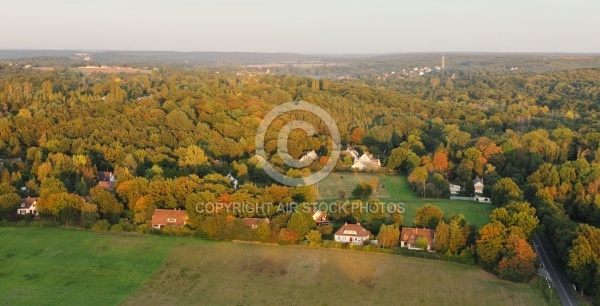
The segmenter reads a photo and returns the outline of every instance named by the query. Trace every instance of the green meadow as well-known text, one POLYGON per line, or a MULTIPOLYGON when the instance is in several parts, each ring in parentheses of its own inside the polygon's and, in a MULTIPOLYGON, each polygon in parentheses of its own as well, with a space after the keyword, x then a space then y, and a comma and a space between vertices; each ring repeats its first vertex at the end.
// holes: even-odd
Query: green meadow
POLYGON ((378 183, 373 196, 384 202, 391 203, 402 203, 405 210, 404 215, 404 225, 411 226, 414 222, 414 216, 416 209, 426 204, 432 204, 440 207, 446 216, 453 214, 463 214, 467 220, 478 227, 481 227, 489 221, 489 216, 494 208, 493 204, 470 201, 465 201, 442 199, 432 199, 419 197, 414 194, 405 176, 358 173, 333 173, 314 186, 318 189, 319 201, 331 201, 339 199, 338 195, 343 192, 350 197, 355 186, 361 182, 372 182, 375 178, 378 183))
POLYGON ((0 228, 0 259, 0 296, 4 305, 254 305, 337 305, 341 304, 354 305, 547 305, 536 284, 515 284, 501 280, 477 267, 410 257, 356 251, 242 243, 205 241, 196 239, 123 233, 98 232, 52 228, 0 228))

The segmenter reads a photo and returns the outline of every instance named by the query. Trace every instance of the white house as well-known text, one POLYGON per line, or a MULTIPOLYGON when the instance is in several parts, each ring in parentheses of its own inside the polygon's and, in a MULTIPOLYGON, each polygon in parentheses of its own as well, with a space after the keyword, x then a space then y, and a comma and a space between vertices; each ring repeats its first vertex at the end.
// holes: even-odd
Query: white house
POLYGON ((362 171, 366 169, 368 167, 359 161, 356 161, 351 167, 351 169, 354 169, 362 171))
MULTIPOLYGON (((373 157, 372 155, 365 152, 365 153, 358 158, 354 158, 354 164, 349 168, 359 170, 361 171, 367 169, 377 169, 381 167, 381 163, 379 159, 373 157)), ((350 155, 354 156, 358 156, 357 155, 353 155, 351 152, 350 155)))
POLYGON ((27 214, 38 215, 37 208, 37 206, 38 198, 33 198, 27 197, 29 198, 22 198, 21 204, 17 211, 18 214, 23 215, 27 214))
POLYGON ((300 158, 299 162, 303 163, 307 162, 309 164, 317 160, 318 156, 314 150, 312 150, 300 158))
POLYGON ((372 154, 369 154, 365 152, 358 160, 360 162, 364 164, 368 167, 374 167, 378 168, 381 167, 381 163, 379 159, 373 157, 372 154))
POLYGON ((229 173, 226 177, 227 178, 230 180, 233 185, 234 189, 237 189, 238 185, 238 180, 229 173))
POLYGON ((334 235, 336 242, 347 243, 351 243, 357 245, 361 245, 365 242, 369 240, 371 233, 365 229, 359 224, 349 224, 345 223, 345 225, 340 228, 334 235))
POLYGON ((451 195, 455 195, 459 193, 461 190, 461 186, 452 184, 450 184, 449 187, 450 193, 451 195))
POLYGON ((352 159, 354 160, 358 159, 359 155, 357 151, 349 147, 348 147, 346 151, 342 152, 344 153, 351 156, 352 159))
POLYGON ((313 214, 312 218, 316 223, 318 225, 326 225, 330 224, 330 222, 327 218, 327 214, 319 209, 313 208, 312 210, 313 214))
POLYGON ((483 193, 484 183, 483 178, 480 178, 478 175, 473 181, 475 193, 483 193))

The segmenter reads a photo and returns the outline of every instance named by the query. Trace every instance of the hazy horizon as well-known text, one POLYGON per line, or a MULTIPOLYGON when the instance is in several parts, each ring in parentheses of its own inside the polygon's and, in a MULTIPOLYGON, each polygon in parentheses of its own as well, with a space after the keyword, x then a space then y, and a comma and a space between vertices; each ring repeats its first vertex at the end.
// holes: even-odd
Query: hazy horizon
POLYGON ((177 0, 169 2, 150 0, 140 4, 133 1, 92 1, 78 2, 63 0, 48 2, 40 0, 27 0, 16 2, 1 0, 0 23, 0 49, 11 50, 162 51, 195 52, 239 52, 294 53, 322 55, 381 55, 399 53, 600 53, 600 40, 595 38, 600 27, 600 4, 592 0, 575 0, 569 3, 555 0, 545 1, 534 0, 530 1, 479 2, 472 0, 443 1, 439 0, 422 1, 412 0, 402 2, 386 1, 304 1, 300 4, 269 0, 255 3, 239 0, 212 2, 197 2, 189 0, 177 0))

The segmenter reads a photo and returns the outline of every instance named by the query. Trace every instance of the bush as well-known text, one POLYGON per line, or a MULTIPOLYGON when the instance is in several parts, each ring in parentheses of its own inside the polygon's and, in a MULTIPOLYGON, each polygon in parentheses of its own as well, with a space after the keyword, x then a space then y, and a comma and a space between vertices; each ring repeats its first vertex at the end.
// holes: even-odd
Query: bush
POLYGON ((338 242, 331 240, 326 240, 322 241, 322 247, 329 248, 338 248, 338 249, 342 248, 342 244, 338 242))
POLYGON ((152 231, 152 227, 148 224, 141 224, 137 226, 137 232, 140 233, 151 233, 152 231))
POLYGON ((333 226, 331 225, 324 225, 320 226, 317 226, 317 230, 323 235, 331 235, 333 232, 333 226))
POLYGON ((110 223, 106 220, 103 219, 98 221, 92 226, 92 230, 99 231, 108 231, 111 227, 110 223))
POLYGON ((322 240, 321 234, 320 232, 315 230, 311 230, 308 234, 307 237, 309 241, 311 246, 318 246, 321 244, 322 240))
POLYGON ((124 229, 124 225, 119 223, 120 224, 115 224, 111 226, 110 230, 116 232, 122 232, 124 229))
POLYGON ((192 236, 192 232, 189 228, 185 227, 165 226, 162 230, 163 233, 167 235, 180 236, 192 236))
POLYGON ((284 228, 282 228, 278 236, 278 243, 282 245, 288 245, 295 244, 298 242, 299 238, 297 233, 291 230, 284 228))

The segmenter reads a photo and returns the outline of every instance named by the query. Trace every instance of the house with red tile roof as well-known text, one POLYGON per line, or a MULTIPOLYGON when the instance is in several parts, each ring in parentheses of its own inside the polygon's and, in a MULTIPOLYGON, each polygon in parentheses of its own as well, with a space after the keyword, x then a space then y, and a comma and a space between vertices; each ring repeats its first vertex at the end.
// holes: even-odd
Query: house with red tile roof
POLYGON ((265 222, 268 224, 270 224, 270 220, 267 218, 243 218, 242 220, 246 226, 252 229, 256 229, 258 226, 260 222, 265 222))
POLYGON ((104 189, 108 191, 113 192, 115 191, 116 183, 116 179, 113 174, 112 172, 102 171, 98 173, 98 185, 104 189))
POLYGON ((402 229, 400 237, 400 246, 410 249, 417 250, 421 250, 421 248, 417 247, 417 240, 422 237, 426 239, 427 243, 426 250, 433 250, 435 233, 435 230, 431 229, 419 228, 406 228, 406 227, 402 229))
POLYGON ((187 224, 188 218, 187 214, 185 211, 177 209, 178 210, 155 209, 152 216, 152 227, 157 229, 161 229, 167 226, 171 226, 182 227, 187 224))
POLYGON ((334 235, 335 241, 343 243, 349 243, 357 245, 361 245, 368 241, 371 234, 369 231, 364 228, 359 224, 351 224, 345 223, 345 225, 340 228, 334 235))

